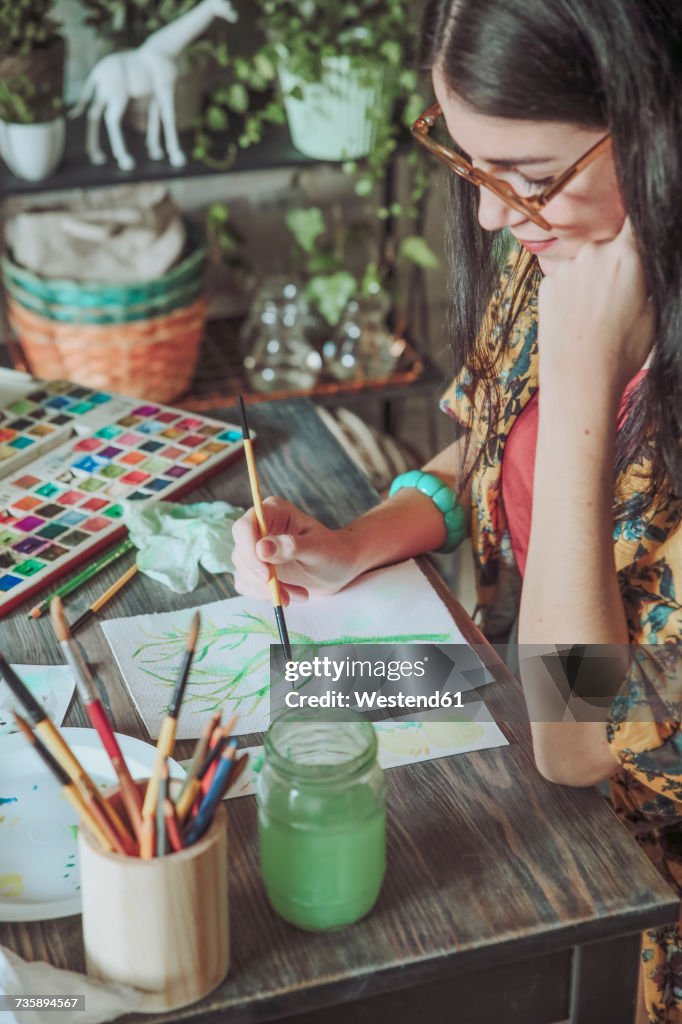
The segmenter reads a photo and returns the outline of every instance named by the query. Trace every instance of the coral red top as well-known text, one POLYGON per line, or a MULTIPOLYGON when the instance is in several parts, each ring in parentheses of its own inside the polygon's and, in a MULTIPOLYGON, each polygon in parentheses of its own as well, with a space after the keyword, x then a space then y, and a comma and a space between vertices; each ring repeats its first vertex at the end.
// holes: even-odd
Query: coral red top
MULTIPOLYGON (((531 525, 534 468, 538 428, 539 404, 537 391, 519 415, 508 436, 502 462, 502 477, 501 481, 502 497, 509 529, 514 555, 521 574, 525 573, 531 525)), ((620 423, 624 406, 631 391, 647 371, 643 368, 630 382, 624 392, 619 415, 620 423)))

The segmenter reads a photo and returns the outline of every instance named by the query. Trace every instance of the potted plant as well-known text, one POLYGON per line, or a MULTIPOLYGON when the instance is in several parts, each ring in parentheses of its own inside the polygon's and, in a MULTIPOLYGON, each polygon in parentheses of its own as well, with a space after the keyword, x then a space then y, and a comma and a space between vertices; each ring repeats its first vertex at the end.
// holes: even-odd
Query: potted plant
POLYGON ((367 155, 390 120, 396 97, 402 90, 401 71, 408 62, 414 34, 410 19, 406 16, 404 0, 344 0, 331 4, 326 0, 260 0, 270 57, 276 65, 293 143, 305 156, 328 160, 359 159, 367 155))
POLYGON ((32 180, 40 180, 48 176, 61 160, 64 148, 63 88, 65 47, 63 38, 59 35, 57 22, 50 17, 54 0, 0 0, 0 150, 9 167, 17 176, 32 180))

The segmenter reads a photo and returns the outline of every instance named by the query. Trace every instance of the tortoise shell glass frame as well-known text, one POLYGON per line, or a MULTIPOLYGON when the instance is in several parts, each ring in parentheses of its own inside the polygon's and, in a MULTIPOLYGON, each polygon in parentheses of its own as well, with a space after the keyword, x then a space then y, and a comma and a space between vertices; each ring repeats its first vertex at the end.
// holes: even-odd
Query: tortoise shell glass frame
POLYGON ((443 115, 439 103, 434 103, 423 112, 410 128, 417 141, 454 172, 477 187, 485 187, 512 208, 524 214, 532 221, 545 230, 552 228, 540 212, 565 186, 606 150, 611 141, 611 137, 608 133, 593 146, 565 171, 555 178, 538 194, 531 197, 520 197, 511 185, 505 181, 476 168, 459 153, 452 149, 439 143, 429 134, 435 123, 443 115))

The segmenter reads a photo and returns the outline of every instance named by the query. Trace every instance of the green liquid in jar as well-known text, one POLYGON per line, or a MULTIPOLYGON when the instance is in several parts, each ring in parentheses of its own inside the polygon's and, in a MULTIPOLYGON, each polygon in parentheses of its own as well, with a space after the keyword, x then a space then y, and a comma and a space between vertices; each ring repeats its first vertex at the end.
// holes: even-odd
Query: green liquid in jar
POLYGON ((286 920, 304 929, 319 930, 341 927, 357 921, 371 910, 379 894, 385 871, 385 808, 377 805, 376 796, 367 785, 353 786, 339 799, 330 799, 330 793, 294 790, 274 793, 266 806, 259 807, 259 823, 261 870, 269 898, 275 910, 286 920), (308 820, 308 825, 291 823, 292 809, 296 818, 308 820))

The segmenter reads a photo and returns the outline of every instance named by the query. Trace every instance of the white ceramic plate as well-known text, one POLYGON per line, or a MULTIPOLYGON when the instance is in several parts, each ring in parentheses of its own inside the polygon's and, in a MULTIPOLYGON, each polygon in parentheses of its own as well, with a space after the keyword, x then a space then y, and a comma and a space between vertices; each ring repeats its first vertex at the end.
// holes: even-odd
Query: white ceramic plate
MULTIPOLYGON (((0 737, 0 921, 27 921, 53 919, 81 913, 79 868, 77 854, 77 814, 61 795, 59 785, 21 733, 0 737)), ((60 731, 85 769, 97 784, 112 785, 116 783, 115 773, 95 729, 64 728, 60 731)), ((147 778, 155 761, 155 745, 116 733, 120 747, 133 778, 147 778)), ((170 776, 183 779, 185 773, 175 761, 169 760, 170 776)))

